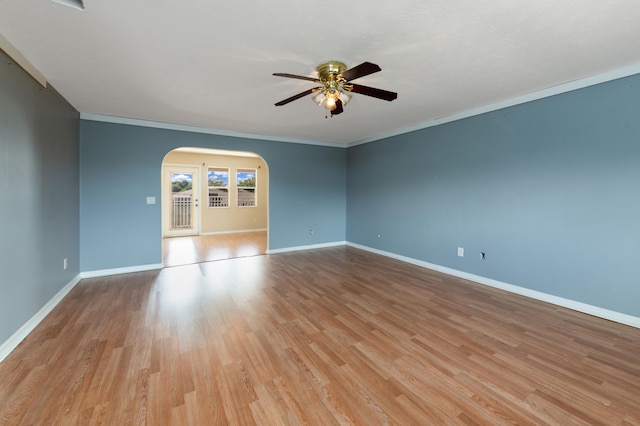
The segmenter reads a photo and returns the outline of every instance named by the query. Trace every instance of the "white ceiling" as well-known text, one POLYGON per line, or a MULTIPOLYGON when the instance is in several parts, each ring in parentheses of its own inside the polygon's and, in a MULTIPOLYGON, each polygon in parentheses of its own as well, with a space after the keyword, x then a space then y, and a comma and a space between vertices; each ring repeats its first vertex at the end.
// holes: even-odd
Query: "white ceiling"
POLYGON ((104 115, 199 127, 223 132, 263 135, 269 138, 351 144, 421 126, 427 122, 501 102, 536 91, 640 63, 640 0, 490 0, 318 1, 252 0, 224 1, 198 0, 85 0, 85 12, 45 0, 0 0, 0 33, 21 52, 74 107, 85 115, 104 115), (323 110, 308 97, 277 108, 274 103, 315 86, 312 82, 271 76, 275 71, 315 77, 315 67, 326 60, 339 60, 351 67, 368 60, 381 66, 381 72, 355 80, 360 84, 398 92, 398 100, 389 102, 355 94, 343 114, 326 120, 323 110))

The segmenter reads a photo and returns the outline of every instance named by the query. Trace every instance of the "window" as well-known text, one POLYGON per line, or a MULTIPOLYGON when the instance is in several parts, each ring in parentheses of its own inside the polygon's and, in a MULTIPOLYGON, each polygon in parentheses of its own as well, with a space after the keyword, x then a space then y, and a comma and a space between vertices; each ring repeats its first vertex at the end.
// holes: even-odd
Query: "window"
POLYGON ((238 169, 236 174, 237 190, 237 207, 256 207, 256 196, 255 192, 256 188, 256 169, 238 169))
POLYGON ((210 208, 227 207, 229 206, 229 168, 208 168, 208 204, 210 208))
POLYGON ((170 221, 170 230, 183 229, 192 229, 192 211, 193 174, 185 173, 171 173, 171 181, 172 185, 171 194, 170 221))

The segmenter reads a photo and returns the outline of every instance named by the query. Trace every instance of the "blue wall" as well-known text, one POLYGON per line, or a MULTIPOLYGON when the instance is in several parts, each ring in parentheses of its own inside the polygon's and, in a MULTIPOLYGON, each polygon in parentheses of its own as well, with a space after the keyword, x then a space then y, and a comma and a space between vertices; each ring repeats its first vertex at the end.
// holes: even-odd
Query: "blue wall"
POLYGON ((0 51, 0 315, 0 344, 6 340, 32 317, 57 293, 79 273, 79 170, 79 114, 51 87, 43 89, 0 51), (68 260, 68 269, 62 269, 65 256, 68 260))
POLYGON ((161 263, 160 204, 145 205, 147 195, 160 199, 161 159, 172 149, 184 146, 253 151, 262 156, 270 167, 270 249, 348 241, 635 316, 640 316, 640 283, 636 271, 640 253, 640 87, 639 75, 363 145, 344 149, 274 142, 80 120, 77 112, 52 88, 42 89, 0 53, 0 145, 0 271, 0 343, 8 338, 80 272, 161 263), (466 256, 456 257, 456 247, 465 247, 466 256), (63 271, 62 258, 68 258, 69 269, 63 271), (479 260, 479 251, 487 252, 487 260, 479 260))
POLYGON ((635 76, 351 148, 348 153, 347 241, 631 315, 640 316, 640 151, 640 76, 635 76), (465 249, 465 257, 457 257, 457 246, 465 249), (480 251, 486 252, 486 260, 480 260, 480 251))
POLYGON ((164 155, 177 147, 201 147, 255 152, 264 158, 269 168, 269 249, 275 249, 344 241, 346 233, 346 149, 239 138, 109 123, 81 120, 81 197, 80 239, 82 248, 81 259, 81 271, 90 271, 162 263, 160 204, 146 206, 146 196, 153 196, 161 200, 161 166, 164 155), (315 235, 308 233, 312 227, 315 235))

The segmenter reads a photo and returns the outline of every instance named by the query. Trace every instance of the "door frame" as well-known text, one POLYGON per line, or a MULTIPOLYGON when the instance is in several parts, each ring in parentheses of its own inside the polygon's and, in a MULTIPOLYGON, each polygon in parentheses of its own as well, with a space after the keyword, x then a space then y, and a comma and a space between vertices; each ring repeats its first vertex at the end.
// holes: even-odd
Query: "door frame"
POLYGON ((189 236, 199 235, 201 223, 200 224, 201 188, 201 176, 200 178, 201 169, 199 165, 195 164, 183 165, 185 164, 174 164, 168 163, 162 165, 162 176, 161 181, 162 199, 162 233, 163 237, 189 236), (177 173, 192 174, 192 225, 191 229, 184 229, 172 230, 170 226, 171 206, 171 187, 172 189, 171 175, 177 173))

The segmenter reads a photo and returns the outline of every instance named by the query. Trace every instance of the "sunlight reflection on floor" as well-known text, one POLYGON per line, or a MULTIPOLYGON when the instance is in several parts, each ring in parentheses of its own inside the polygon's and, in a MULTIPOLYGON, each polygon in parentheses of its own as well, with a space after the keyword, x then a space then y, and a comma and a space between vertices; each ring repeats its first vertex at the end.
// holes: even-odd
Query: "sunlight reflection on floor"
POLYGON ((265 254, 267 249, 267 232, 263 231, 228 234, 195 236, 163 238, 163 262, 166 267, 199 263, 204 262, 265 254))
POLYGON ((193 239, 189 237, 190 238, 172 238, 170 244, 170 250, 167 251, 164 264, 167 266, 179 265, 192 263, 196 263, 195 259, 199 257, 197 253, 193 239))

